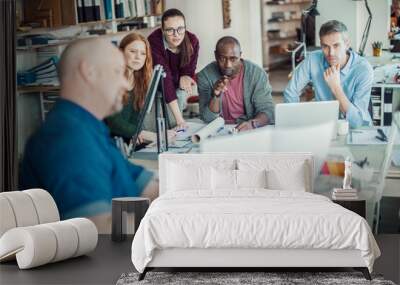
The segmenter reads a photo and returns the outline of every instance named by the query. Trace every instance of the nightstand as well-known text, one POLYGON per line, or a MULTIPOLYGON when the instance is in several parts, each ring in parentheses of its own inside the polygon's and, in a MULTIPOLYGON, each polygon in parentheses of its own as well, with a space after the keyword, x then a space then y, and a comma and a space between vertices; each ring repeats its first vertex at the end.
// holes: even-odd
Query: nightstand
POLYGON ((366 217, 366 200, 364 199, 344 200, 336 200, 332 199, 333 202, 338 204, 345 208, 354 212, 364 218, 366 217))
POLYGON ((112 198, 112 241, 122 241, 126 239, 128 235, 134 235, 136 231, 150 204, 150 200, 148 198, 140 197, 122 197, 118 198, 112 198))

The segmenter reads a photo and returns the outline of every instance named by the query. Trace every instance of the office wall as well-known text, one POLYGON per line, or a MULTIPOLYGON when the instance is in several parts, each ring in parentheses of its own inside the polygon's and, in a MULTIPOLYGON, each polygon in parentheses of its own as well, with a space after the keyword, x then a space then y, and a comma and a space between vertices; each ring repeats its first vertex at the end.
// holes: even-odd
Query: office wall
POLYGON ((181 10, 185 15, 187 23, 188 29, 193 32, 199 37, 200 43, 200 51, 197 72, 214 59, 215 42, 221 37, 227 35, 235 36, 241 42, 243 53, 243 57, 252 61, 262 66, 262 51, 261 28, 261 23, 260 0, 231 0, 231 27, 227 29, 223 29, 222 14, 222 0, 166 0, 166 8, 176 8, 181 10))
MULTIPOLYGON (((316 42, 319 46, 319 37, 318 33, 321 26, 326 21, 335 19, 344 22, 348 28, 352 48, 358 52, 368 15, 364 1, 344 0, 320 0, 318 3, 318 10, 320 14, 316 19, 316 42)), ((381 41, 384 43, 384 47, 388 47, 389 41, 387 36, 390 26, 390 0, 368 0, 372 15, 372 20, 370 32, 365 50, 365 55, 371 55, 372 53, 371 43, 374 41, 381 41)))

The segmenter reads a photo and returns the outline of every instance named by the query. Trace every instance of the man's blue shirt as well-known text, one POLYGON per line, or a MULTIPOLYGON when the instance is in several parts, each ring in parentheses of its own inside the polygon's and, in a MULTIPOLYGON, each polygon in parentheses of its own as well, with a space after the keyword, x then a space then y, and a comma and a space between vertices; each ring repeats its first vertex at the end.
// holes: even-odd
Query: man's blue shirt
MULTIPOLYGON (((345 116, 349 122, 350 126, 354 128, 362 126, 368 126, 372 124, 371 117, 368 110, 370 99, 371 88, 373 81, 373 70, 371 66, 365 58, 361 57, 353 51, 350 51, 350 55, 345 67, 341 69, 340 75, 341 85, 345 94, 351 103, 349 108, 345 116)), ((303 89, 309 82, 313 83, 315 95, 315 100, 320 101, 336 100, 324 78, 324 72, 330 66, 326 60, 322 51, 318 51, 310 52, 305 59, 294 72, 293 76, 284 92, 284 96, 285 102, 299 102, 299 97, 303 89)))
POLYGON ((77 216, 91 216, 111 211, 111 198, 125 196, 139 196, 153 175, 143 168, 132 164, 124 158, 117 148, 109 135, 109 131, 105 124, 79 105, 67 100, 60 99, 48 115, 45 122, 35 134, 28 140, 25 150, 21 172, 21 185, 22 189, 35 188, 42 188, 50 192, 56 202, 62 218, 69 218, 77 216))

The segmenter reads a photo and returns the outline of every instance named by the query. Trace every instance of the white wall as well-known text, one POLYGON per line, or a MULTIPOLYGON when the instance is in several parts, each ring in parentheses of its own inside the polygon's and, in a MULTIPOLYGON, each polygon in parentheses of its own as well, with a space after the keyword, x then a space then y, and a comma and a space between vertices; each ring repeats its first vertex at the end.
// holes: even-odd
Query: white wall
MULTIPOLYGON (((344 0, 320 0, 318 3, 318 10, 320 14, 316 19, 316 44, 319 45, 319 29, 323 23, 329 20, 338 20, 344 23, 348 27, 351 45, 356 52, 359 49, 368 15, 364 1, 344 0)), ((372 14, 372 21, 369 35, 365 50, 365 55, 371 55, 372 53, 371 43, 374 41, 381 41, 384 43, 384 47, 387 47, 389 43, 388 36, 390 25, 390 0, 367 0, 372 14)))
POLYGON ((166 9, 172 8, 176 8, 182 11, 186 18, 188 30, 196 34, 200 41, 200 48, 197 72, 214 59, 214 51, 216 42, 220 37, 228 35, 236 37, 241 43, 243 54, 243 58, 248 59, 262 66, 262 53, 260 0, 231 0, 231 28, 223 29, 222 12, 222 0, 166 0, 166 9))

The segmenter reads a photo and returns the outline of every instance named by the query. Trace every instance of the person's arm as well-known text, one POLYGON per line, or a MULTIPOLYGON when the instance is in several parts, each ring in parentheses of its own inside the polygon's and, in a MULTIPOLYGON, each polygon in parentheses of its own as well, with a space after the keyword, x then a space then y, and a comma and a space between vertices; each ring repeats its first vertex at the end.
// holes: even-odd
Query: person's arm
POLYGON ((129 120, 126 113, 124 112, 130 112, 130 110, 126 110, 126 108, 131 108, 132 113, 133 112, 132 105, 130 104, 126 106, 125 106, 123 110, 120 112, 107 118, 105 120, 110 130, 111 134, 120 136, 126 138, 132 137, 135 134, 137 127, 136 121, 129 120))
POLYGON ((254 111, 255 116, 249 120, 240 123, 235 127, 238 131, 242 131, 256 128, 264 126, 268 124, 274 123, 274 105, 271 94, 273 89, 269 83, 268 76, 265 71, 260 69, 256 69, 254 76, 252 76, 253 80, 250 84, 255 86, 252 88, 253 92, 251 95, 251 104, 253 105, 254 111))
POLYGON ((367 126, 371 124, 371 118, 368 110, 373 79, 373 70, 369 64, 363 67, 363 72, 357 72, 355 82, 356 80, 354 93, 352 97, 352 103, 348 98, 344 92, 340 82, 340 67, 332 67, 324 72, 324 77, 335 98, 339 101, 341 111, 346 114, 346 118, 349 122, 350 127, 355 128, 362 126, 367 126))
POLYGON ((292 73, 292 77, 289 82, 283 93, 284 97, 284 102, 287 103, 295 102, 299 102, 300 100, 299 98, 304 88, 311 80, 311 57, 308 55, 292 73))
POLYGON ((254 118, 248 121, 245 121, 239 124, 235 127, 236 130, 240 132, 243 131, 253 129, 264 126, 268 124, 269 120, 266 114, 267 113, 258 113, 254 118))
POLYGON ((180 128, 186 128, 187 126, 182 114, 179 108, 178 101, 179 100, 174 100, 169 103, 168 104, 170 109, 172 113, 175 118, 178 130, 180 128))
MULTIPOLYGON (((203 69, 198 75, 197 79, 199 96, 199 101, 200 117, 204 122, 208 123, 219 117, 221 111, 213 112, 210 108, 210 104, 216 105, 220 108, 221 101, 220 97, 212 98, 213 89, 213 85, 207 74, 207 70, 203 69)), ((213 107, 216 108, 216 106, 213 107)))

